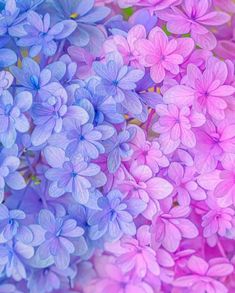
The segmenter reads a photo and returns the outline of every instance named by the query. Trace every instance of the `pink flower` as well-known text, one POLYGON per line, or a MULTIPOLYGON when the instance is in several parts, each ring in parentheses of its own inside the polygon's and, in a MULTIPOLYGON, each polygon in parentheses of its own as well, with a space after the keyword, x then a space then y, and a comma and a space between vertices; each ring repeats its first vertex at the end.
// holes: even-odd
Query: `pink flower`
POLYGON ((158 144, 157 139, 152 141, 146 140, 146 136, 144 131, 140 128, 138 126, 136 134, 134 138, 131 143, 132 148, 134 152, 132 157, 137 161, 139 165, 145 165, 149 166, 154 174, 158 172, 159 171, 159 167, 167 167, 169 164, 168 158, 162 153, 159 143, 158 144))
POLYGON ((191 203, 190 202, 191 198, 195 200, 204 200, 208 197, 207 196, 205 192, 198 184, 196 180, 195 174, 196 172, 195 168, 191 167, 187 167, 184 169, 181 164, 174 162, 169 166, 168 171, 168 177, 172 180, 174 184, 173 183, 174 188, 173 195, 177 195, 177 201, 180 205, 187 206, 191 203))
POLYGON ((139 53, 136 49, 135 44, 137 40, 146 38, 146 31, 144 26, 142 25, 136 25, 130 29, 127 35, 127 37, 125 37, 121 35, 114 35, 113 38, 106 40, 104 44, 104 49, 105 53, 109 53, 118 51, 122 56, 125 64, 129 64, 132 66, 137 68, 142 67, 139 63, 138 58, 139 53))
POLYGON ((233 272, 233 266, 225 259, 221 258, 217 258, 211 259, 208 263, 200 257, 195 256, 191 256, 188 262, 188 267, 191 272, 191 274, 177 278, 173 283, 174 286, 179 287, 191 288, 189 292, 196 293, 202 293, 206 292, 221 293, 227 293, 228 291, 226 287, 220 282, 215 279, 218 278, 225 277, 229 275, 233 272))
POLYGON ((156 11, 165 9, 171 6, 172 5, 177 4, 182 1, 176 0, 118 0, 118 2, 121 8, 124 8, 134 6, 139 6, 148 7, 152 9, 150 10, 156 11))
POLYGON ((155 248, 160 248, 158 247, 163 246, 167 251, 171 252, 175 252, 178 248, 182 239, 185 238, 191 239, 198 236, 198 231, 195 225, 187 218, 190 213, 190 207, 182 207, 178 206, 173 208, 167 213, 159 212, 153 221, 153 225, 151 230, 153 238, 152 237, 153 244, 155 248))
POLYGON ((177 149, 181 143, 186 147, 191 148, 195 147, 196 143, 196 139, 193 130, 192 132, 192 127, 199 127, 205 123, 205 117, 199 113, 191 112, 190 108, 186 107, 179 108, 173 104, 167 105, 161 104, 156 106, 156 112, 159 117, 158 121, 153 125, 153 130, 158 133, 160 133, 160 137, 159 140, 161 144, 161 147, 165 154, 169 154, 177 149))
POLYGON ((234 4, 233 0, 213 0, 214 5, 225 11, 227 11, 229 13, 235 13, 235 2, 234 4))
POLYGON ((156 276, 160 276, 160 268, 157 262, 156 257, 156 252, 151 248, 148 245, 150 241, 150 236, 148 232, 149 226, 141 226, 138 230, 137 235, 137 239, 129 237, 124 237, 121 241, 121 247, 123 247, 125 251, 122 255, 118 257, 117 262, 118 266, 120 266, 125 273, 130 273, 134 276, 138 278, 144 278, 147 274, 149 272, 156 276), (147 233, 147 238, 146 236, 147 233))
POLYGON ((211 199, 207 200, 207 204, 209 208, 209 210, 202 218, 203 236, 208 239, 207 240, 207 241, 210 246, 214 246, 216 245, 218 240, 218 236, 225 237, 229 237, 229 234, 232 233, 231 229, 234 229, 234 225, 235 223, 234 218, 235 212, 233 209, 229 208, 221 208, 212 197, 211 199))
POLYGON ((207 66, 203 73, 199 70, 197 66, 190 64, 187 69, 187 75, 184 80, 187 85, 178 85, 174 86, 167 91, 164 95, 164 101, 169 104, 172 103, 179 105, 193 105, 198 112, 207 113, 217 120, 221 120, 225 118, 225 114, 224 112, 227 107, 227 104, 224 98, 233 95, 235 91, 235 87, 228 85, 224 85, 227 77, 228 73, 227 67, 225 63, 213 57, 208 60, 207 66))
POLYGON ((185 55, 189 55, 193 49, 194 45, 193 41, 189 38, 177 39, 173 39, 169 41, 166 35, 159 27, 155 27, 149 34, 148 41, 147 39, 143 39, 136 41, 136 48, 140 55, 140 63, 146 67, 150 67, 150 75, 153 80, 157 83, 162 82, 167 72, 176 75, 179 73, 179 65, 183 63, 185 55))
POLYGON ((216 39, 212 32, 209 31, 207 27, 216 26, 222 25, 230 20, 230 16, 226 13, 214 10, 215 11, 210 11, 211 5, 211 0, 184 0, 184 4, 182 5, 182 9, 176 7, 172 7, 167 11, 162 12, 160 15, 161 18, 167 21, 167 29, 171 32, 175 34, 185 34, 190 33, 192 37, 199 46, 205 49, 211 50, 215 48, 216 44, 216 39))
POLYGON ((128 196, 142 199, 147 205, 147 207, 143 214, 147 219, 151 219, 156 214, 159 209, 159 203, 158 201, 167 197, 170 195, 173 189, 172 185, 166 180, 162 178, 158 177, 153 177, 153 173, 150 168, 146 165, 139 165, 137 161, 134 161, 130 168, 130 177, 123 181, 119 182, 118 187, 121 191, 125 192, 128 196))
MULTIPOLYGON (((100 275, 92 280, 88 285, 83 287, 84 293, 102 293, 106 292, 119 293, 154 293, 154 292, 150 285, 144 281, 138 278, 131 278, 131 275, 124 273, 119 266, 111 262, 111 263, 107 262, 110 261, 105 256, 101 256, 96 262, 100 261, 102 265, 102 271, 99 271, 100 275)), ((101 265, 98 266, 101 267, 101 265)))
POLYGON ((207 173, 213 171, 216 167, 219 161, 224 161, 229 154, 235 152, 235 124, 228 125, 224 122, 220 122, 217 126, 208 120, 207 122, 202 128, 195 131, 197 144, 195 148, 195 166, 199 173, 207 173))
POLYGON ((225 164, 222 165, 226 165, 226 169, 220 171, 219 176, 220 181, 216 186, 214 190, 214 194, 219 202, 221 206, 226 207, 230 206, 232 203, 235 207, 235 170, 234 168, 235 164, 234 160, 230 160, 229 163, 225 164))

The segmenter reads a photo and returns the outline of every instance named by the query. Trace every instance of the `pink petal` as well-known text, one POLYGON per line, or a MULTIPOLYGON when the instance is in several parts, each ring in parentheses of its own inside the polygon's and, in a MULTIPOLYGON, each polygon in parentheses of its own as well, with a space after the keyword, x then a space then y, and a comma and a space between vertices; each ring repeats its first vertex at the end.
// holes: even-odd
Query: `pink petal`
POLYGON ((170 252, 175 252, 179 246, 181 239, 181 234, 177 228, 172 224, 169 222, 168 221, 165 225, 165 236, 162 242, 163 247, 170 252))
POLYGON ((166 267, 170 267, 174 266, 174 261, 170 254, 166 251, 165 250, 160 248, 156 252, 156 256, 158 263, 162 266, 166 267))
POLYGON ((146 165, 141 165, 143 166, 135 166, 132 168, 131 169, 131 173, 137 180, 141 182, 145 182, 147 180, 152 177, 152 172, 150 168, 146 165))
POLYGON ((174 52, 175 54, 179 54, 185 58, 186 57, 192 52, 195 46, 193 39, 189 38, 178 38, 177 41, 177 47, 175 51, 174 52))
POLYGON ((189 238, 190 239, 194 238, 198 236, 198 230, 194 224, 190 221, 187 219, 179 219, 175 220, 173 220, 173 222, 175 221, 175 225, 178 221, 178 227, 181 232, 183 237, 185 238, 189 238))
POLYGON ((163 99, 165 103, 170 104, 174 104, 179 106, 190 105, 191 105, 194 99, 195 92, 194 89, 191 88, 187 86, 181 85, 178 85, 174 86, 165 92, 163 99))
POLYGON ((154 82, 158 83, 162 82, 165 76, 165 72, 164 67, 160 64, 157 64, 153 65, 150 69, 150 75, 154 82))
MULTIPOLYGON (((219 97, 218 96, 224 97, 229 96, 234 94, 235 90, 235 88, 232 86, 227 85, 223 85, 221 86, 215 90, 210 93, 211 95, 219 97)), ((226 102, 222 101, 225 102, 222 104, 227 105, 226 102)), ((225 107, 224 105, 223 107, 225 107)))
POLYGON ((196 139, 194 133, 190 130, 189 130, 182 128, 181 131, 181 141, 183 145, 189 148, 192 148, 196 146, 196 139))
POLYGON ((224 264, 217 264, 210 267, 207 273, 208 276, 215 277, 223 277, 228 275, 232 273, 234 269, 232 265, 230 264, 222 263, 224 264))
POLYGON ((195 41, 201 48, 209 50, 213 50, 216 47, 217 41, 213 33, 209 32, 208 32, 204 34, 199 34, 195 31, 192 31, 191 34, 192 37, 195 41))
POLYGON ((147 181, 147 188, 146 190, 152 198, 157 199, 162 199, 167 197, 173 191, 173 187, 172 186, 167 180, 160 178, 156 178, 158 177, 154 178, 153 178, 147 181))
POLYGON ((200 275, 204 275, 206 274, 209 267, 208 263, 203 260, 202 258, 195 256, 191 256, 188 262, 188 267, 191 271, 200 275))
POLYGON ((214 26, 221 25, 227 23, 231 18, 227 13, 221 12, 213 11, 197 19, 197 21, 205 25, 214 26))
POLYGON ((178 19, 170 19, 167 23, 167 27, 168 31, 169 31, 175 34, 185 34, 190 32, 190 28, 191 26, 190 22, 186 22, 188 21, 184 18, 180 18, 178 19))
POLYGON ((127 38, 127 40, 130 46, 131 50, 134 50, 135 48, 135 42, 140 39, 145 39, 146 37, 146 31, 144 26, 142 25, 134 25, 136 26, 132 27, 128 33, 127 38))

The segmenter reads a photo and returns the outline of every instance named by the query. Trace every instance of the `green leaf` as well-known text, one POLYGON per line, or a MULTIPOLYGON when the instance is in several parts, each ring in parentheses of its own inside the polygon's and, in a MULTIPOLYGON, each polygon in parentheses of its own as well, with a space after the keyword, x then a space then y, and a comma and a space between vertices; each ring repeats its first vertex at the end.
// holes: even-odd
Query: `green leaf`
POLYGON ((126 8, 122 9, 122 13, 124 17, 124 19, 127 19, 125 20, 129 19, 130 16, 133 15, 134 11, 135 10, 131 7, 126 8))

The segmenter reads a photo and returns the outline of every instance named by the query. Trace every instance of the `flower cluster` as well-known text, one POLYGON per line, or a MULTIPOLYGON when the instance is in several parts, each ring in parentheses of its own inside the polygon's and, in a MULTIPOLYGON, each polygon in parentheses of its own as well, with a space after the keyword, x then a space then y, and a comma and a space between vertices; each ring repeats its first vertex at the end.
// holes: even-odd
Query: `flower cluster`
POLYGON ((235 6, 231 0, 3 0, 0 3, 0 293, 76 293, 171 293, 231 293, 235 291, 235 252, 234 248, 235 232, 235 56, 234 52, 235 6))

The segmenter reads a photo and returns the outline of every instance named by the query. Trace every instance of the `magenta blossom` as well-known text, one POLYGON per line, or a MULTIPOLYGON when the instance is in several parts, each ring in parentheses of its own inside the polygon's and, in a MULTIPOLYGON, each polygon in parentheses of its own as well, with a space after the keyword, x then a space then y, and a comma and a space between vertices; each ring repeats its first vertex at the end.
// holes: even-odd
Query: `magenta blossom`
POLYGON ((217 258, 211 259, 208 263, 201 258, 196 256, 192 256, 188 262, 188 267, 191 272, 191 274, 177 278, 174 282, 174 286, 179 287, 191 288, 189 292, 196 293, 202 293, 206 291, 216 293, 226 293, 228 292, 226 288, 223 283, 216 280, 215 278, 225 277, 230 274, 233 270, 233 266, 225 259, 221 258, 217 258))
POLYGON ((129 64, 132 66, 137 68, 141 68, 142 67, 139 63, 139 54, 136 48, 135 44, 137 40, 146 38, 146 31, 144 26, 142 25, 136 25, 130 29, 126 37, 125 37, 121 35, 114 35, 112 39, 108 39, 104 44, 104 49, 106 54, 117 51, 122 55, 124 62, 127 66, 129 64))
POLYGON ((175 75, 179 74, 179 65, 183 63, 185 55, 189 55, 192 50, 193 50, 194 44, 193 40, 189 38, 168 40, 168 38, 164 32, 159 27, 155 27, 149 34, 148 39, 143 39, 136 41, 136 48, 140 55, 140 63, 146 67, 150 67, 150 75, 154 82, 158 83, 162 82, 166 74, 169 73, 175 75))
POLYGON ((139 165, 136 161, 131 164, 130 170, 130 177, 125 179, 119 182, 119 189, 124 192, 129 196, 133 198, 139 198, 143 200, 147 205, 147 207, 143 214, 147 219, 151 219, 159 210, 159 200, 163 199, 169 196, 173 189, 172 185, 166 180, 162 178, 158 177, 153 177, 153 174, 150 168, 146 165, 139 165))
POLYGON ((218 240, 218 236, 230 238, 230 235, 233 236, 235 229, 235 213, 233 209, 229 208, 224 208, 220 207, 213 197, 207 200, 207 204, 209 208, 209 210, 202 218, 203 235, 207 240, 207 241, 210 246, 214 246, 217 244, 218 240))
POLYGON ((228 125, 224 122, 220 122, 219 124, 215 124, 209 121, 199 130, 198 128, 196 131, 196 136, 197 144, 195 148, 195 166, 199 173, 204 173, 209 172, 214 170, 219 162, 223 162, 229 154, 235 152, 235 124, 228 125))
POLYGON ((153 244, 155 248, 160 248, 158 247, 163 246, 167 251, 172 252, 176 251, 180 245, 182 238, 186 238, 191 239, 197 237, 198 231, 195 225, 187 218, 190 213, 190 207, 182 207, 178 206, 173 208, 167 213, 159 212, 153 221, 152 232, 152 238, 153 244))
POLYGON ((169 165, 169 161, 167 157, 164 155, 158 142, 157 139, 156 139, 152 141, 146 140, 146 136, 144 131, 140 128, 137 128, 137 131, 135 136, 131 143, 132 149, 134 150, 133 157, 140 165, 146 165, 150 167, 153 172, 153 173, 157 173, 159 171, 160 167, 166 167, 169 165))
POLYGON ((230 16, 226 13, 214 10, 215 11, 210 11, 211 7, 211 0, 184 0, 183 2, 182 9, 173 6, 168 10, 161 13, 160 16, 163 19, 167 21, 167 29, 171 32, 175 34, 186 34, 190 33, 191 36, 200 47, 211 50, 215 48, 216 44, 216 39, 212 32, 207 28, 213 26, 218 26, 228 22, 230 20, 230 16))
POLYGON ((169 154, 176 150, 179 146, 181 144, 186 147, 191 148, 195 147, 196 143, 196 138, 192 128, 202 126, 205 122, 205 118, 203 114, 192 112, 189 107, 185 107, 179 108, 173 104, 168 105, 160 104, 156 106, 156 112, 160 117, 157 122, 153 126, 153 130, 160 134, 159 140, 161 144, 161 147, 165 154, 169 154))
POLYGON ((235 93, 235 87, 230 85, 226 85, 225 82, 228 75, 227 67, 225 63, 217 59, 212 57, 208 61, 206 69, 202 73, 198 68, 198 67, 192 64, 188 65, 186 78, 184 79, 185 85, 178 85, 174 86, 167 91, 164 95, 164 101, 169 104, 174 103, 178 105, 193 105, 198 112, 209 113, 214 119, 221 120, 225 118, 225 109, 227 108, 227 104, 225 98, 230 96, 235 93))
POLYGON ((174 162, 172 163, 171 163, 168 169, 168 175, 171 180, 172 180, 174 188, 173 194, 177 195, 177 200, 180 205, 187 206, 190 204, 191 199, 199 201, 204 200, 208 197, 207 196, 205 192, 198 184, 195 175, 196 171, 194 167, 187 167, 183 168, 181 164, 174 162))

